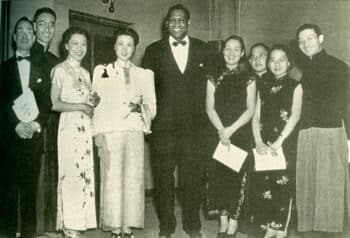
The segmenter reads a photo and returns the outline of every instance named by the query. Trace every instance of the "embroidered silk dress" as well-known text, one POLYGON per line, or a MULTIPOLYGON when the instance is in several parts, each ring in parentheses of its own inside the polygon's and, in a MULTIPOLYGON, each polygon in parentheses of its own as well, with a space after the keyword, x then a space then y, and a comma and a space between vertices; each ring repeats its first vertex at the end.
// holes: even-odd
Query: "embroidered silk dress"
MULTIPOLYGON (((275 230, 279 230, 283 231, 289 227, 291 212, 293 201, 295 182, 295 167, 297 128, 292 132, 284 142, 282 146, 287 163, 287 170, 265 171, 253 172, 250 179, 251 180, 249 191, 252 213, 250 219, 252 223, 252 227, 255 233, 262 234, 266 233, 267 227, 275 230)), ((260 121, 260 127, 262 139, 265 144, 272 143, 277 139, 285 126, 291 114, 294 90, 299 83, 287 76, 285 76, 279 79, 269 78, 263 81, 260 85, 259 90, 261 102, 260 121)))
MULTIPOLYGON (((58 181, 58 202, 57 229, 83 230, 96 227, 95 197, 94 184, 94 173, 92 143, 91 120, 87 115, 80 111, 74 111, 70 112, 62 112, 60 116, 58 135, 58 172, 59 176, 58 181)), ((61 89, 60 100, 70 103, 87 103, 91 86, 89 73, 84 69, 80 67, 72 66, 67 60, 53 68, 52 75, 52 83, 61 89)))

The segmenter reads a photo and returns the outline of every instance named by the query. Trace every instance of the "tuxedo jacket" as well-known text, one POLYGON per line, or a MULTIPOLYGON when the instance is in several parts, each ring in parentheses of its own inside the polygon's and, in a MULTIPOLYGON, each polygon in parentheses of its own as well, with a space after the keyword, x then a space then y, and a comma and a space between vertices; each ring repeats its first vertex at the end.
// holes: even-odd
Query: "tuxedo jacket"
MULTIPOLYGON (((41 143, 41 133, 35 133, 32 139, 20 139, 14 130, 20 121, 16 116, 12 108, 14 100, 22 94, 22 89, 18 65, 15 56, 0 64, 0 103, 1 125, 1 130, 5 139, 4 142, 8 147, 21 146, 25 144, 30 144, 35 140, 41 143)), ((39 123, 42 131, 45 128, 50 108, 50 88, 49 79, 45 78, 43 71, 40 66, 30 62, 30 69, 29 88, 33 91, 39 110, 39 114, 35 121, 39 123)), ((21 152, 17 147, 12 150, 10 150, 12 153, 21 152)))
POLYGON ((189 37, 189 45, 188 58, 184 73, 181 72, 174 58, 168 38, 153 43, 146 48, 145 54, 143 60, 143 67, 151 70, 154 72, 157 101, 157 115, 152 125, 153 136, 171 137, 198 138, 208 125, 209 122, 205 111, 206 79, 207 70, 213 60, 214 50, 210 48, 208 44, 198 39, 189 37))

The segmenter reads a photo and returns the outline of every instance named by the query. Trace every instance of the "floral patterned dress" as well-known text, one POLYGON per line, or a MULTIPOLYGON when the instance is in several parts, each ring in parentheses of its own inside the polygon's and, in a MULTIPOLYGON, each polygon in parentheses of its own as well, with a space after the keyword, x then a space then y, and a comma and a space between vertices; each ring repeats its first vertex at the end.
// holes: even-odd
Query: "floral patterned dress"
MULTIPOLYGON (((231 218, 237 220, 241 215, 241 209, 244 201, 246 180, 247 176, 246 161, 242 167, 240 173, 238 173, 211 158, 208 165, 208 191, 207 204, 209 211, 209 215, 227 215, 231 218)), ((246 109, 247 95, 247 86, 254 81, 254 78, 249 78, 247 72, 238 70, 234 71, 230 71, 225 68, 218 77, 208 76, 208 80, 215 88, 215 109, 225 127, 230 125, 241 116, 246 109)), ((236 131, 230 138, 231 143, 246 151, 251 150, 251 132, 249 123, 236 131)), ((210 157, 214 153, 215 149, 219 142, 219 140, 216 129, 212 126, 212 133, 210 145, 211 152, 210 157)))
MULTIPOLYGON (((58 136, 58 165, 59 170, 58 193, 58 207, 57 224, 56 228, 59 230, 83 230, 96 227, 95 201, 94 180, 91 122, 89 117, 81 111, 75 111, 71 112, 62 112, 60 116, 58 136)), ((87 103, 91 86, 89 73, 85 69, 72 66, 67 60, 54 68, 52 74, 53 79, 52 83, 61 89, 60 100, 70 103, 87 103)))
MULTIPOLYGON (((268 227, 275 230, 286 231, 290 222, 295 186, 295 167, 297 131, 296 127, 294 130, 284 142, 282 146, 287 163, 287 170, 267 171, 253 172, 251 176, 250 193, 251 198, 249 199, 252 203, 250 221, 253 226, 254 233, 265 234, 268 227)), ((260 117, 260 127, 262 139, 265 144, 272 143, 277 139, 284 128, 291 114, 294 90, 299 83, 287 76, 278 79, 270 78, 262 82, 260 86, 261 112, 260 117)))

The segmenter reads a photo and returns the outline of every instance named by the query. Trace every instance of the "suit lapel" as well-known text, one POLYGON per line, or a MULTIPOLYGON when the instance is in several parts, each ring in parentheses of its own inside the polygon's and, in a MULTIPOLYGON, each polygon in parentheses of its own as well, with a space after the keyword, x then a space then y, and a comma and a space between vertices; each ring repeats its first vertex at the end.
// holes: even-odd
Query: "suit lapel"
POLYGON ((192 69, 195 63, 196 55, 196 53, 195 48, 193 44, 193 42, 190 37, 189 40, 189 44, 188 57, 186 66, 183 74, 185 75, 186 73, 191 71, 191 67, 192 69))
POLYGON ((21 82, 18 65, 16 59, 15 55, 11 60, 12 61, 10 65, 11 67, 10 72, 11 72, 9 76, 10 76, 11 83, 10 81, 10 86, 12 89, 12 94, 15 96, 20 95, 22 92, 22 87, 21 82))

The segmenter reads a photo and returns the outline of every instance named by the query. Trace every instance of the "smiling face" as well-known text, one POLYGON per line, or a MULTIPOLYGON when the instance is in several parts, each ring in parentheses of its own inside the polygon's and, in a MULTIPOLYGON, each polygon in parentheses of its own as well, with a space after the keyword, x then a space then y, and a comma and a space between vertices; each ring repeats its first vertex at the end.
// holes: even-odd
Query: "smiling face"
POLYGON ((322 45, 324 38, 322 34, 321 35, 317 35, 314 29, 305 29, 298 34, 298 44, 300 49, 306 56, 311 57, 316 54, 322 50, 322 45))
POLYGON ((87 40, 85 36, 83 34, 75 33, 70 38, 67 44, 65 44, 65 48, 67 49, 68 53, 68 57, 75 60, 76 61, 80 62, 83 59, 87 52, 87 40))
POLYGON ((275 77, 275 78, 279 78, 287 74, 290 63, 288 58, 286 54, 287 53, 280 49, 275 49, 271 51, 268 63, 268 67, 275 77))
POLYGON ((34 42, 35 39, 33 27, 29 22, 25 21, 20 21, 17 26, 16 30, 13 36, 13 38, 16 43, 16 49, 19 51, 29 51, 34 42))
POLYGON ((235 39, 231 39, 227 41, 223 50, 223 54, 226 65, 229 69, 233 69, 237 67, 240 59, 244 54, 244 52, 242 49, 242 47, 239 41, 235 39))
POLYGON ((187 19, 185 12, 181 9, 176 9, 172 11, 168 20, 166 21, 166 25, 169 33, 173 38, 177 40, 181 40, 187 35, 188 27, 190 22, 189 19, 187 19))
POLYGON ((38 16, 36 21, 34 24, 35 27, 37 40, 42 44, 47 45, 49 44, 53 37, 55 32, 55 20, 54 16, 48 13, 43 13, 38 16))
POLYGON ((250 59, 249 57, 249 62, 251 66, 255 73, 261 73, 266 72, 267 53, 268 53, 264 47, 259 45, 252 49, 250 59))
POLYGON ((125 62, 129 61, 133 54, 135 50, 135 47, 134 40, 131 36, 127 35, 119 35, 116 40, 114 47, 115 52, 117 57, 117 59, 121 60, 125 62))

